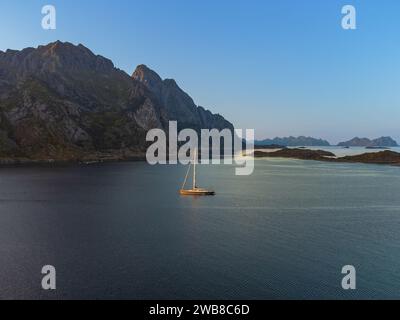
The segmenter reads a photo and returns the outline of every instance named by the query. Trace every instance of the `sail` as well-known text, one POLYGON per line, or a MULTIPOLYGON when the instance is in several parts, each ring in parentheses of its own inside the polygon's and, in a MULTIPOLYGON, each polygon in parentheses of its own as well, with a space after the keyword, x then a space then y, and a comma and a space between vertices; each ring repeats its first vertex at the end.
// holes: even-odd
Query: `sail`
POLYGON ((196 189, 196 168, 197 152, 197 147, 194 151, 194 155, 193 164, 194 168, 193 173, 193 189, 196 189))

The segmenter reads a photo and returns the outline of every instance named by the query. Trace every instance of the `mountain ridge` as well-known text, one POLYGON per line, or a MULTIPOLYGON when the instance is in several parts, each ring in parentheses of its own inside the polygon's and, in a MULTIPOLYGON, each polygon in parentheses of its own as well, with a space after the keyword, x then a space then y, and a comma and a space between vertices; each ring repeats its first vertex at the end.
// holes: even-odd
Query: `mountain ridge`
POLYGON ((255 145, 277 145, 289 147, 302 146, 330 146, 330 143, 327 141, 322 139, 318 139, 311 137, 300 136, 298 137, 291 136, 289 137, 277 137, 272 139, 268 139, 260 140, 255 141, 255 145))
POLYGON ((111 60, 96 54, 81 44, 77 45, 67 42, 56 41, 36 48, 27 48, 20 50, 9 50, 0 53, 0 157, 23 157, 33 159, 75 160, 102 156, 107 157, 128 158, 144 154, 147 145, 145 138, 147 131, 153 128, 168 129, 168 121, 178 121, 181 127, 197 130, 215 125, 217 129, 228 128, 233 130, 233 125, 218 114, 214 114, 195 104, 188 94, 179 88, 175 80, 162 80, 155 71, 140 64, 132 76, 115 67, 111 60), (159 92, 148 80, 152 75, 159 92), (139 68, 142 72, 142 79, 136 72, 139 68))
POLYGON ((192 124, 192 128, 198 131, 202 129, 210 129, 214 128, 218 129, 229 128, 233 130, 233 128, 220 114, 213 114, 208 110, 201 106, 196 105, 191 97, 184 91, 180 88, 174 79, 163 79, 155 72, 143 64, 138 66, 132 75, 132 78, 144 84, 152 93, 156 95, 161 104, 165 106, 167 112, 174 120, 178 121, 178 130, 184 129, 188 126, 188 122, 192 124))
MULTIPOLYGON (((287 137, 276 137, 272 139, 256 140, 255 143, 256 146, 267 146, 271 145, 280 146, 290 147, 307 146, 332 146, 328 141, 323 139, 303 136, 296 137, 292 136, 287 137)), ((348 147, 368 147, 372 148, 377 147, 395 147, 399 146, 395 140, 389 136, 382 136, 382 137, 374 139, 356 137, 348 141, 338 143, 337 146, 348 147)))
POLYGON ((356 137, 348 141, 338 143, 338 146, 351 147, 396 147, 399 145, 398 144, 395 140, 390 137, 386 136, 387 137, 382 137, 370 140, 371 139, 366 138, 362 138, 356 137))

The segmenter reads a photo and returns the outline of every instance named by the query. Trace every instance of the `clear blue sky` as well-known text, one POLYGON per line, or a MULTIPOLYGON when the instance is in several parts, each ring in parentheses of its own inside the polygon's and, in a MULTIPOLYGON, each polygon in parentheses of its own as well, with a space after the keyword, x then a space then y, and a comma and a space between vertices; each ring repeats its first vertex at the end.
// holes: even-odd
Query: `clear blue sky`
POLYGON ((325 138, 334 143, 355 136, 375 137, 389 134, 400 141, 400 0, 301 0, 245 0, 149 0, 143 1, 127 0, 99 1, 55 0, 0 0, 0 50, 25 48, 58 40, 84 44, 95 52, 112 59, 116 66, 131 74, 136 65, 143 63, 154 69, 164 78, 175 78, 182 88, 194 98, 195 102, 223 115, 239 128, 255 128, 257 138, 289 135, 309 135, 325 138), (46 4, 56 5, 58 18, 56 31, 41 30, 41 7, 46 4), (346 31, 341 28, 341 7, 346 4, 353 4, 357 10, 357 31, 346 31))

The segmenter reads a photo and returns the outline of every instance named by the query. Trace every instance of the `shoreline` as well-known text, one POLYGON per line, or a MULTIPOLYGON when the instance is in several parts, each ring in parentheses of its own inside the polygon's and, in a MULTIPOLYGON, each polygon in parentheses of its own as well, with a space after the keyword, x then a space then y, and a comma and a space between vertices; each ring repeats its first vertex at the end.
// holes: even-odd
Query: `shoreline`
POLYGON ((123 157, 103 157, 97 158, 75 159, 40 159, 18 158, 0 158, 0 168, 13 167, 49 167, 53 166, 56 167, 63 166, 84 165, 86 166, 91 165, 112 163, 123 162, 142 162, 146 161, 145 155, 137 155, 139 156, 123 157))
MULTIPOLYGON (((369 152, 356 155, 337 157, 334 153, 325 150, 301 148, 294 148, 272 149, 265 149, 259 148, 250 153, 244 151, 243 155, 248 156, 252 156, 256 159, 269 158, 277 158, 314 161, 338 163, 358 163, 383 165, 400 166, 400 153, 388 150, 376 152, 369 152)), ((40 159, 18 158, 0 158, 0 168, 13 167, 52 167, 82 165, 92 165, 123 162, 146 162, 146 157, 144 153, 133 156, 125 156, 108 154, 95 157, 87 157, 67 159, 40 159)))
POLYGON ((357 155, 337 157, 334 153, 323 150, 317 150, 298 148, 286 148, 275 151, 269 152, 259 150, 255 150, 252 154, 255 158, 280 158, 304 160, 311 160, 323 162, 342 163, 357 163, 370 164, 385 165, 400 166, 400 153, 388 150, 376 152, 368 152, 357 155))

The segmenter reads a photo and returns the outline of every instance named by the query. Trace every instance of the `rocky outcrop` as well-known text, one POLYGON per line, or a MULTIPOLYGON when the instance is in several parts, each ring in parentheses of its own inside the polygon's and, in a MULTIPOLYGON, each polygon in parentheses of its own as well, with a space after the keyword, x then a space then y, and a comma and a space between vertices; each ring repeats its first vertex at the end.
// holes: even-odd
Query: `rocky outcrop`
POLYGON ((233 129, 232 125, 223 118, 195 105, 192 99, 178 87, 174 80, 163 80, 153 71, 143 66, 138 67, 133 77, 116 68, 110 60, 95 54, 82 45, 75 45, 58 41, 47 45, 18 51, 10 50, 0 53, 0 157, 13 158, 70 160, 105 157, 127 158, 133 155, 143 154, 146 148, 145 136, 148 130, 154 128, 168 129, 168 120, 178 120, 180 128, 191 128, 195 129, 212 127, 233 129))
POLYGON ((355 162, 360 163, 383 164, 400 164, 400 153, 395 152, 387 150, 384 151, 372 153, 365 153, 361 155, 350 156, 346 156, 341 158, 338 158, 337 161, 342 162, 355 162))
POLYGON ((178 129, 190 127, 198 130, 203 129, 219 129, 219 130, 227 128, 233 130, 233 125, 227 121, 220 115, 215 115, 208 111, 204 108, 196 105, 191 97, 181 89, 173 79, 168 79, 162 80, 158 74, 144 65, 139 65, 136 69, 132 76, 132 78, 144 84, 157 98, 160 104, 164 106, 169 119, 172 120, 178 121, 178 129))

